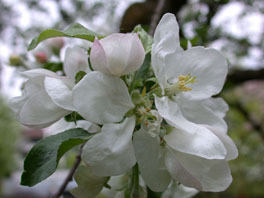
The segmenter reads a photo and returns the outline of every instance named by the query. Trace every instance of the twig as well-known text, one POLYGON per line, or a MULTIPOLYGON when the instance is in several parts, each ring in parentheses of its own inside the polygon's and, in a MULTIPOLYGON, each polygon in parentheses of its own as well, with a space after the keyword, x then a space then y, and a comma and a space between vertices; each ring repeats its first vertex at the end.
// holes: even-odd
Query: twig
POLYGON ((59 189, 57 193, 54 197, 54 198, 58 198, 62 195, 66 188, 69 182, 72 181, 73 176, 81 161, 82 146, 79 153, 76 157, 74 164, 71 169, 69 173, 65 179, 63 183, 59 189))
POLYGON ((158 4, 153 15, 152 16, 150 26, 149 33, 150 35, 154 35, 154 32, 157 25, 163 9, 165 4, 166 0, 159 0, 158 3, 158 4))

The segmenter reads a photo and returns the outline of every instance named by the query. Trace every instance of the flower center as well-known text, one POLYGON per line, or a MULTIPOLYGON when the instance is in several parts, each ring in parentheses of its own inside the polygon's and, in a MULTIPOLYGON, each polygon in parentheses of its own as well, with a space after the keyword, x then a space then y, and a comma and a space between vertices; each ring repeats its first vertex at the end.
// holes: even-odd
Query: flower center
POLYGON ((165 94, 168 96, 172 96, 177 94, 181 92, 187 92, 192 90, 192 88, 190 87, 186 87, 186 85, 190 84, 194 84, 195 82, 199 82, 196 79, 196 77, 194 77, 189 74, 187 75, 182 75, 178 76, 178 82, 174 84, 170 85, 166 88, 165 89, 165 94))

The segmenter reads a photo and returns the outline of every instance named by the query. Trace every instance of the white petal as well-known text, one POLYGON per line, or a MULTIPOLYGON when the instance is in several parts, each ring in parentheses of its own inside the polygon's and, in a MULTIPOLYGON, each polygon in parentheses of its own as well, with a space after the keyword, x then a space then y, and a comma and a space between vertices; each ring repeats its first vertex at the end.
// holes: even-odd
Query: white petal
POLYGON ((193 134, 174 128, 169 134, 164 136, 164 139, 169 146, 174 149, 182 152, 198 156, 209 159, 225 159, 227 152, 224 145, 223 144, 217 136, 213 133, 205 128, 204 128, 200 130, 203 130, 193 134))
MULTIPOLYGON (((25 102, 26 102, 27 98, 24 93, 22 96, 15 97, 10 99, 8 102, 8 104, 12 111, 17 115, 19 114, 21 108, 25 102)), ((17 119, 19 119, 18 117, 17 119)))
POLYGON ((237 158, 238 154, 238 151, 236 146, 232 139, 226 134, 219 130, 215 128, 206 126, 221 140, 221 141, 224 145, 227 152, 226 159, 227 160, 229 161, 230 160, 237 158))
POLYGON ((223 114, 225 114, 226 110, 224 101, 219 98, 218 99, 212 98, 206 100, 192 101, 187 99, 187 98, 179 97, 177 101, 179 105, 180 106, 184 117, 188 120, 194 123, 198 124, 207 125, 225 133, 227 132, 227 125, 223 118, 223 114), (225 108, 221 109, 219 109, 223 107, 225 108), (219 103, 219 106, 216 105, 219 103))
POLYGON ((182 50, 180 46, 179 35, 179 28, 176 19, 174 15, 168 13, 163 16, 158 25, 155 31, 154 38, 154 42, 152 46, 152 54, 151 59, 152 67, 154 71, 156 77, 157 77, 160 87, 164 90, 164 86, 166 85, 167 81, 165 74, 166 65, 165 64, 165 56, 176 51, 177 53, 181 54, 182 50))
POLYGON ((124 82, 120 78, 112 76, 99 72, 89 72, 73 89, 73 104, 76 109, 86 120, 101 124, 106 123, 110 123, 122 121, 124 114, 134 107, 129 94, 126 86, 124 82))
POLYGON ((142 65, 144 61, 145 55, 144 47, 143 46, 137 34, 132 34, 132 43, 131 43, 129 55, 126 63, 127 65, 125 69, 122 73, 122 75, 131 73, 139 69, 142 65))
POLYGON ((86 130, 91 133, 94 133, 100 131, 101 128, 97 125, 91 122, 84 120, 79 120, 78 119, 76 128, 82 128, 86 130))
POLYGON ((195 130, 199 130, 199 126, 197 129, 197 125, 185 119, 182 114, 181 110, 178 104, 167 97, 164 97, 160 98, 156 96, 155 97, 155 104, 158 111, 161 116, 172 126, 182 130, 185 130, 190 133, 193 134, 197 131, 195 130))
POLYGON ((44 136, 46 137, 52 135, 56 135, 54 134, 60 133, 66 130, 74 128, 81 128, 86 130, 91 133, 94 133, 100 131, 101 128, 97 125, 85 120, 79 120, 77 121, 77 125, 73 122, 68 122, 63 118, 53 124, 47 128, 44 129, 44 136))
POLYGON ((121 74, 124 70, 126 66, 126 63, 130 54, 129 50, 132 43, 132 38, 130 35, 128 38, 126 34, 121 34, 117 33, 108 36, 105 38, 100 40, 100 42, 103 47, 106 54, 108 71, 109 71, 114 75, 121 75, 121 74))
POLYGON ((107 182, 110 187, 111 185, 111 189, 107 188, 103 188, 103 190, 95 197, 98 198, 124 198, 124 191, 120 191, 127 183, 129 178, 127 174, 123 175, 117 176, 111 176, 110 180, 107 182))
POLYGON ((232 178, 228 164, 225 160, 209 160, 191 155, 190 155, 175 151, 168 151, 166 154, 166 165, 172 177, 186 186, 195 188, 202 191, 207 191, 216 192, 223 191, 232 183, 232 178))
POLYGON ((142 125, 141 129, 133 135, 133 143, 136 157, 139 167, 141 175, 144 181, 149 188, 154 191, 159 192, 164 191, 170 183, 171 179, 165 167, 164 162, 164 155, 165 151, 163 147, 160 146, 157 137, 153 138, 153 137, 149 135, 147 129, 142 125))
POLYGON ((178 81, 178 76, 183 75, 191 74, 191 76, 196 77, 197 82, 188 86, 192 88, 192 90, 187 92, 182 92, 185 96, 191 100, 196 99, 205 99, 219 93, 222 89, 227 75, 228 69, 227 62, 224 56, 220 54, 217 50, 207 48, 199 47, 194 47, 183 52, 180 56, 176 53, 168 55, 165 60, 166 70, 165 69, 167 81, 171 83, 174 83, 178 81))
POLYGON ((95 174, 99 176, 110 176, 119 175, 128 172, 136 162, 132 142, 132 135, 135 125, 135 117, 125 118, 125 121, 119 124, 106 124, 102 127, 102 131, 90 139, 84 146, 82 156, 82 160, 90 166, 95 174))
POLYGON ((179 28, 175 15, 168 13, 164 15, 163 16, 158 24, 154 34, 154 41, 152 50, 154 50, 157 54, 157 52, 163 54, 163 55, 168 54, 177 50, 182 51, 182 50, 180 46, 179 35, 179 28))
MULTIPOLYGON (((170 174, 172 178, 186 186, 192 187, 200 190, 201 188, 202 190, 202 186, 199 180, 186 170, 184 166, 180 163, 178 158, 169 150, 167 150, 166 153, 165 158, 165 162, 167 169, 170 174)), ((173 152, 175 152, 174 150, 173 152)))
POLYGON ((50 125, 66 115, 70 113, 70 112, 59 107, 53 103, 53 102, 47 94, 45 90, 44 90, 29 98, 24 104, 19 113, 20 121, 22 124, 34 127, 37 127, 37 125, 40 125, 42 129, 42 127, 46 127, 50 125))
POLYGON ((192 48, 192 42, 191 44, 190 40, 188 40, 187 45, 187 49, 188 49, 192 48))
POLYGON ((57 134, 69 129, 74 128, 75 128, 75 123, 73 122, 66 122, 64 118, 61 119, 50 126, 44 129, 44 137, 45 137, 57 134))
MULTIPOLYGON (((43 89, 43 81, 44 77, 33 77, 35 78, 31 78, 25 82, 23 91, 21 96, 15 97, 10 99, 9 104, 10 107, 14 113, 18 116, 20 110, 24 104, 27 100, 31 96, 36 93, 43 89)), ((34 70, 29 70, 32 71, 34 70)))
POLYGON ((223 118, 228 108, 227 104, 220 98, 210 98, 210 99, 199 101, 180 101, 180 105, 184 116, 186 118, 190 121, 195 123, 204 125, 207 128, 213 133, 217 136, 224 145, 227 151, 227 154, 226 159, 229 160, 234 159, 237 157, 238 153, 237 149, 234 143, 231 138, 226 135, 227 130, 227 126, 223 118))
POLYGON ((225 117, 226 113, 229 109, 228 105, 222 98, 218 97, 219 98, 212 98, 204 101, 204 104, 208 107, 216 114, 220 117, 223 118, 225 117))
POLYGON ((45 69, 34 69, 30 70, 20 73, 24 76, 28 78, 31 78, 43 76, 57 77, 59 76, 55 73, 49 70, 45 69))
POLYGON ((76 47, 68 48, 66 49, 65 55, 63 68, 65 73, 67 77, 73 80, 75 79, 76 72, 83 71, 87 73, 91 71, 90 70, 88 64, 88 56, 82 48, 78 47, 74 46, 76 47))
POLYGON ((55 104, 62 108, 72 111, 74 111, 72 95, 72 89, 74 85, 73 82, 70 86, 69 84, 71 84, 64 81, 69 81, 65 78, 58 78, 46 77, 44 81, 45 85, 45 88, 48 94, 51 98, 55 104))
POLYGON ((100 71, 107 74, 111 74, 109 70, 108 71, 107 63, 107 59, 106 54, 103 47, 98 39, 95 39, 93 43, 93 45, 91 49, 90 58, 92 66, 95 71, 100 71))
POLYGON ((177 150, 191 154, 203 157, 209 159, 225 159, 226 154, 226 150, 223 144, 218 137, 207 128, 201 125, 196 124, 188 120, 184 117, 180 108, 176 102, 172 101, 166 97, 161 98, 155 97, 155 103, 158 110, 161 116, 171 125, 175 127, 173 131, 164 137, 164 138, 169 146, 177 150))
POLYGON ((93 198, 98 194, 99 194, 103 187, 107 179, 106 177, 99 177, 93 174, 93 173, 90 167, 84 166, 79 166, 74 176, 74 178, 78 186, 72 190, 71 189, 71 194, 75 196, 77 198, 93 198))
POLYGON ((199 192, 196 189, 187 187, 181 184, 179 185, 178 183, 174 182, 172 182, 168 189, 165 190, 162 194, 161 198, 190 198, 197 194, 199 192))
POLYGON ((22 96, 15 98, 11 100, 10 104, 15 111, 17 118, 21 123, 30 127, 37 128, 43 128, 48 126, 52 124, 58 120, 62 117, 70 113, 71 112, 57 106, 51 99, 47 94, 44 85, 43 80, 44 82, 44 77, 40 76, 41 77, 35 77, 28 80, 25 84, 25 88, 24 88, 22 96))
POLYGON ((94 46, 95 48, 94 53, 91 54, 91 61, 92 65, 100 71, 117 76, 119 76, 130 73, 137 70, 142 64, 145 56, 145 52, 142 44, 139 39, 137 34, 129 34, 115 33, 104 38, 99 41, 95 41, 94 46), (106 56, 106 61, 104 60, 106 56))

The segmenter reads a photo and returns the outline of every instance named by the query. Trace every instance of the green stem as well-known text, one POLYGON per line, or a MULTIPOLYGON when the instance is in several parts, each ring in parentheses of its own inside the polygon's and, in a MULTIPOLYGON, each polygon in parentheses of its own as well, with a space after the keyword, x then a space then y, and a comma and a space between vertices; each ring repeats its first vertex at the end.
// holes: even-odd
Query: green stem
POLYGON ((139 185, 139 171, 138 164, 137 164, 133 167, 132 172, 131 184, 130 189, 130 196, 128 197, 133 198, 138 198, 140 194, 139 185))

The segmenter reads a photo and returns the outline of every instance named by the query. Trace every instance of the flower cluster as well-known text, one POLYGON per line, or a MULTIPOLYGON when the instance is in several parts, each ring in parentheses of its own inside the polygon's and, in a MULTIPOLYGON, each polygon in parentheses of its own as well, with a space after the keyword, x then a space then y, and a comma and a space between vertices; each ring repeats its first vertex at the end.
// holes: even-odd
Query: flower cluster
POLYGON ((27 126, 41 128, 49 126, 69 114, 76 113, 87 124, 97 129, 93 135, 84 145, 81 158, 86 166, 81 166, 78 170, 75 178, 79 186, 71 192, 78 197, 93 197, 99 193, 109 178, 124 177, 136 168, 144 182, 141 186, 143 189, 145 184, 153 191, 161 193, 176 182, 203 191, 223 191, 230 185, 232 178, 227 161, 236 158, 238 153, 235 145, 227 134, 227 126, 223 118, 229 106, 220 98, 211 98, 222 90, 228 69, 226 60, 217 50, 200 47, 190 47, 185 51, 181 48, 179 38, 179 27, 173 14, 165 14, 157 26, 154 36, 151 55, 151 69, 143 76, 139 77, 144 80, 137 82, 138 71, 149 54, 145 55, 145 49, 137 33, 122 34, 116 33, 101 39, 95 39, 88 55, 84 49, 78 47, 68 48, 66 52, 63 66, 65 77, 44 69, 36 69, 23 72, 24 76, 28 78, 25 84, 22 96, 11 99, 10 105, 21 123, 27 126), (84 193, 85 189, 90 192, 84 193))

